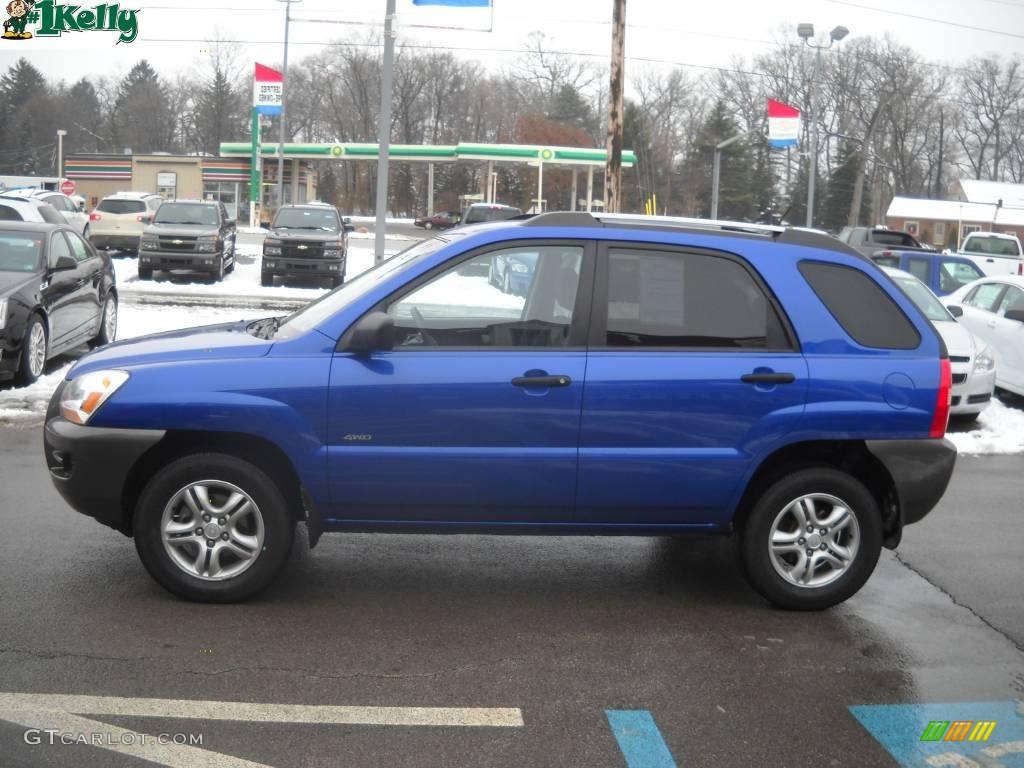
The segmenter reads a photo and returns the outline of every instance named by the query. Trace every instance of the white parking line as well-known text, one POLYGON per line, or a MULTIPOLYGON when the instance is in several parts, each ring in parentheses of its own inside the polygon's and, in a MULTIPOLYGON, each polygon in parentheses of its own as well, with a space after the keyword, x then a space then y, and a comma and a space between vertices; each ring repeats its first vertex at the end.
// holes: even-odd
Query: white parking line
POLYGON ((64 734, 104 734, 99 748, 133 756, 172 768, 268 768, 261 764, 185 744, 161 743, 153 737, 145 738, 141 733, 117 727, 84 716, 122 716, 176 718, 191 720, 343 725, 462 727, 523 727, 523 720, 520 708, 459 708, 308 705, 46 694, 0 693, 0 719, 32 729, 51 729, 64 734))

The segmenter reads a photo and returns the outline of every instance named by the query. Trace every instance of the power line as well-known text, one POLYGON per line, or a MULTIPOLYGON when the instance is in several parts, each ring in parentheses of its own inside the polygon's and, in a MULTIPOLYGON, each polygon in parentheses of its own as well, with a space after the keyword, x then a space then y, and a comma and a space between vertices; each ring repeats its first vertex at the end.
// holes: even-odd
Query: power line
POLYGON ((937 18, 902 12, 855 3, 848 0, 826 0, 826 2, 882 13, 960 28, 987 33, 994 34, 1020 39, 1024 39, 1024 34, 1009 32, 1001 30, 979 27, 937 18))

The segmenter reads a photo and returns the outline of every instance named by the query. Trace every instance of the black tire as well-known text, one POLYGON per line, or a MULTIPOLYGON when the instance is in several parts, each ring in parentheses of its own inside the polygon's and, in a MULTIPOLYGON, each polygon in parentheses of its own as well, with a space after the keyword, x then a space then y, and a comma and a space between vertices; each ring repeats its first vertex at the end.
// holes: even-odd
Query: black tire
POLYGON ((225 273, 229 274, 233 272, 235 268, 236 256, 236 247, 233 243, 231 250, 231 260, 225 269, 225 273))
POLYGON ((141 266, 138 270, 138 280, 153 280, 153 270, 149 268, 141 268, 141 266))
POLYGON ((265 287, 269 287, 274 285, 274 275, 266 273, 261 273, 261 285, 265 287))
POLYGON ((87 343, 90 348, 97 348, 113 342, 116 338, 116 324, 118 316, 118 302, 116 294, 110 291, 104 301, 100 315, 100 325, 99 330, 96 336, 87 343), (112 307, 114 314, 114 321, 113 334, 108 327, 108 314, 112 307))
MULTIPOLYGON (((741 531, 740 551, 747 580, 754 589, 778 607, 793 610, 821 610, 839 604, 853 595, 863 586, 875 568, 881 550, 883 535, 881 515, 875 499, 864 485, 849 474, 832 468, 821 467, 803 469, 790 473, 770 486, 756 502, 741 531), (793 501, 810 494, 823 494, 839 499, 849 511, 856 523, 858 546, 851 562, 834 580, 820 586, 801 586, 793 583, 777 571, 769 548, 772 526, 793 501)), ((790 555, 800 562, 808 550, 790 555)), ((852 535, 853 526, 849 525, 841 536, 852 535)), ((820 569, 824 577, 833 570, 829 565, 827 569, 820 569)), ((802 544, 808 543, 806 539, 799 539, 802 544)))
POLYGON ((218 260, 217 268, 213 275, 215 282, 220 282, 224 279, 226 255, 221 253, 218 260))
POLYGON ((432 230, 434 227, 433 223, 429 221, 426 221, 423 226, 427 230, 432 230))
POLYGON ((45 362, 49 359, 48 338, 48 333, 46 325, 42 318, 37 314, 32 314, 27 323, 23 339, 19 366, 16 378, 17 384, 26 385, 34 383, 42 374, 45 368, 45 362), (42 329, 44 350, 43 357, 43 365, 38 372, 33 372, 30 363, 30 356, 32 352, 30 341, 33 337, 34 330, 37 326, 42 329))
MULTIPOLYGON (((245 600, 267 587, 287 562, 293 542, 295 521, 279 488, 261 469, 246 461, 231 455, 216 453, 200 453, 182 457, 172 462, 154 476, 142 491, 134 512, 133 527, 136 548, 145 568, 158 583, 173 594, 191 601, 225 603, 245 600), (165 507, 179 491, 190 484, 206 480, 230 483, 248 495, 258 508, 263 526, 263 545, 250 566, 239 574, 222 580, 208 580, 186 572, 172 559, 163 546, 161 524, 165 507)), ((197 547, 203 547, 205 538, 199 537, 197 547)))

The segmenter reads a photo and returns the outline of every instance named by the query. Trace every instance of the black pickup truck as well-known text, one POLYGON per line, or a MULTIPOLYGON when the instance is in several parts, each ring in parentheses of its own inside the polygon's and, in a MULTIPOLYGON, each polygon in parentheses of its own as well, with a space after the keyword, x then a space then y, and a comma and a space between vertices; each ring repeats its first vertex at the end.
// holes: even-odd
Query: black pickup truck
POLYGON ((277 210, 263 244, 263 255, 261 269, 261 284, 265 286, 273 285, 275 277, 314 278, 328 278, 333 288, 341 285, 345 280, 347 247, 347 233, 353 229, 347 218, 343 220, 336 208, 323 202, 282 206, 277 210))

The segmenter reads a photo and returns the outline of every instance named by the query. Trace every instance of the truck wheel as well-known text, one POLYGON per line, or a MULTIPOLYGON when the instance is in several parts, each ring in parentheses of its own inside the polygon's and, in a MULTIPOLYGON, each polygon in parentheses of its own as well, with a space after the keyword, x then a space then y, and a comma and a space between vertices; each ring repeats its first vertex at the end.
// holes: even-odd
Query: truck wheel
POLYGON ((219 258, 216 270, 214 273, 214 278, 217 283, 224 279, 225 271, 225 254, 219 254, 219 258))
POLYGON ((265 273, 261 273, 261 285, 265 287, 269 287, 274 285, 274 278, 272 274, 265 273))
POLYGON ((150 268, 141 268, 141 266, 138 270, 138 280, 149 280, 153 279, 153 270, 150 268))
POLYGON ((178 458, 155 475, 145 487, 134 510, 133 529, 137 551, 148 572, 165 589, 185 599, 203 602, 233 602, 247 599, 266 587, 286 563, 292 546, 295 521, 279 488, 260 468, 229 454, 203 453, 178 458))
POLYGON ((873 572, 880 553, 883 535, 881 515, 874 498, 864 485, 848 474, 831 468, 821 467, 796 471, 777 481, 760 496, 746 521, 741 534, 741 555, 747 579, 753 588, 778 607, 795 610, 821 610, 842 602, 857 592, 873 572))

